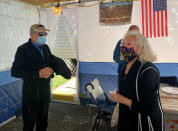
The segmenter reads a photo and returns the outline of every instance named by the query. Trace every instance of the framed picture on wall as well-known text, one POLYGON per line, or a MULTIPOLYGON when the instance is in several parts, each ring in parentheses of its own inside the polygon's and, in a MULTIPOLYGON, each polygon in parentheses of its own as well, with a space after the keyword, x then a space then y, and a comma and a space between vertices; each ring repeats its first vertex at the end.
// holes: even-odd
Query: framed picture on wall
POLYGON ((118 1, 114 2, 108 2, 102 3, 100 4, 100 8, 99 19, 100 25, 119 25, 130 24, 131 22, 132 11, 133 1, 118 1))

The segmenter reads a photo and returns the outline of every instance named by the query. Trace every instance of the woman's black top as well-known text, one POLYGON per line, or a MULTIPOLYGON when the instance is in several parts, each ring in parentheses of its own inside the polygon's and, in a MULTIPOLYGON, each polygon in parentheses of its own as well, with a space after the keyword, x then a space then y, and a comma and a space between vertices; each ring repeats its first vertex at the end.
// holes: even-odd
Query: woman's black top
POLYGON ((131 107, 125 106, 127 105, 120 104, 119 111, 118 131, 164 131, 164 123, 162 106, 161 106, 159 93, 160 83, 160 75, 158 69, 150 62, 145 62, 140 70, 141 65, 142 65, 140 61, 137 60, 132 66, 129 71, 128 74, 124 74, 125 70, 123 70, 123 71, 119 77, 119 92, 124 96, 132 100, 132 104, 131 107), (139 70, 139 72, 140 72, 138 76, 138 89, 136 89, 136 78, 139 70))

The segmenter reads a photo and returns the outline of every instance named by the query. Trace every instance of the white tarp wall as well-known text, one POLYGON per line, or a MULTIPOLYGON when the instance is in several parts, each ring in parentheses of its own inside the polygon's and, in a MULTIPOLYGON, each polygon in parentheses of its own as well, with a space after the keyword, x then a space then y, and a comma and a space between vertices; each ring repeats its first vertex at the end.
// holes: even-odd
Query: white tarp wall
MULTIPOLYGON (((79 8, 78 11, 78 19, 79 28, 78 26, 79 33, 78 31, 79 39, 79 59, 80 61, 91 62, 112 62, 113 51, 119 39, 123 38, 124 35, 128 29, 130 25, 116 26, 100 26, 99 23, 99 5, 95 5, 97 6, 83 8, 79 8)), ((149 39, 152 47, 158 58, 157 62, 174 62, 172 63, 178 62, 178 45, 177 43, 178 39, 177 35, 178 29, 178 1, 176 0, 167 0, 168 4, 168 31, 169 35, 168 37, 160 38, 153 38, 149 39)), ((135 1, 133 5, 132 19, 131 24, 135 24, 139 26, 141 31, 142 26, 141 7, 141 2, 139 1, 135 1)))
MULTIPOLYGON (((31 25, 39 23, 39 17, 37 7, 25 3, 18 0, 0 0, 0 32, 1 30, 0 39, 0 70, 4 70, 10 68, 16 51, 18 46, 28 41, 29 37, 29 30, 31 25)), ((41 15, 41 24, 45 24, 44 25, 51 30, 47 41, 49 45, 51 45, 54 39, 55 33, 56 21, 58 17, 58 16, 52 14, 52 9, 40 9, 41 15)))
MULTIPOLYGON (((99 21, 99 4, 91 7, 71 7, 73 6, 68 7, 63 10, 63 15, 67 20, 71 26, 73 30, 77 40, 78 53, 79 57, 79 73, 80 89, 84 92, 84 85, 87 83, 92 81, 95 77, 100 78, 100 82, 104 82, 103 86, 107 88, 109 85, 110 89, 107 90, 117 89, 117 65, 113 61, 113 52, 115 47, 117 43, 124 35, 128 29, 131 24, 135 24, 140 27, 140 31, 142 31, 141 5, 141 1, 134 1, 133 3, 132 20, 130 25, 126 25, 114 26, 100 26, 99 21)), ((157 57, 156 65, 159 69, 161 73, 161 76, 178 76, 178 52, 177 54, 178 46, 177 42, 178 40, 177 34, 178 30, 178 4, 177 0, 168 0, 168 30, 169 36, 167 37, 153 38, 149 39, 151 45, 157 57)), ((84 5, 90 5, 96 2, 89 2, 84 5)))
POLYGON ((5 1, 0 1, 0 32, 1 30, 0 39, 0 70, 11 67, 11 64, 16 51, 17 47, 18 46, 27 41, 29 37, 29 29, 31 24, 34 23, 38 22, 38 16, 37 9, 33 8, 33 7, 26 4, 19 3, 18 1, 14 0, 3 0, 5 1))
POLYGON ((53 43, 52 47, 52 51, 54 55, 59 57, 62 58, 68 58, 72 59, 73 58, 77 58, 76 42, 77 44, 76 37, 74 31, 73 31, 71 26, 64 15, 60 15, 58 19, 57 25, 56 28, 55 41, 53 43))

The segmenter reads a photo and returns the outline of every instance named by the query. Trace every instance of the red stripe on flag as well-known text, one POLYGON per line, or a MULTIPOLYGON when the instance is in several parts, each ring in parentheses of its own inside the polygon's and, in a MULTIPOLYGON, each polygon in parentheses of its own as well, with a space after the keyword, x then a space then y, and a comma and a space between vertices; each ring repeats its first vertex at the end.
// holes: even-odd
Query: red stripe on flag
POLYGON ((167 10, 165 10, 165 28, 166 36, 168 36, 168 31, 167 18, 167 10))
POLYGON ((162 37, 164 37, 164 32, 163 19, 163 11, 161 11, 161 27, 162 37))
POLYGON ((152 11, 151 0, 149 0, 149 11, 150 23, 150 38, 152 38, 152 12, 151 9, 152 11))
POLYGON ((148 39, 148 13, 147 8, 148 10, 147 5, 147 0, 145 0, 145 7, 146 19, 146 36, 148 39))
POLYGON ((158 37, 160 37, 160 30, 159 25, 160 27, 159 20, 159 11, 157 11, 157 29, 158 37))
POLYGON ((155 11, 153 11, 153 27, 154 37, 156 37, 156 20, 155 11))
POLYGON ((142 13, 142 33, 144 36, 145 31, 144 33, 144 4, 143 0, 141 0, 142 13))

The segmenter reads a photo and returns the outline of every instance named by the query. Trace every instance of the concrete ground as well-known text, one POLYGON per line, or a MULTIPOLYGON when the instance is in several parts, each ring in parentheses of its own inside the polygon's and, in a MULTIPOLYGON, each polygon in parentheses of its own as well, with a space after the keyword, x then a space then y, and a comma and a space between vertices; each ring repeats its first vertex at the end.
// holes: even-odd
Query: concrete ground
MULTIPOLYGON (((50 104, 49 112, 48 127, 47 131, 90 131, 92 126, 93 116, 94 108, 90 107, 86 107, 78 105, 55 102, 54 102, 50 104)), ((6 125, 2 127, 0 127, 0 131, 22 131, 23 124, 22 121, 22 117, 20 116, 12 121, 6 125)), ((107 131, 107 127, 104 121, 101 121, 101 123, 99 127, 99 131, 107 131)))

